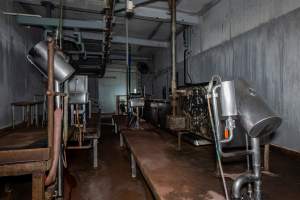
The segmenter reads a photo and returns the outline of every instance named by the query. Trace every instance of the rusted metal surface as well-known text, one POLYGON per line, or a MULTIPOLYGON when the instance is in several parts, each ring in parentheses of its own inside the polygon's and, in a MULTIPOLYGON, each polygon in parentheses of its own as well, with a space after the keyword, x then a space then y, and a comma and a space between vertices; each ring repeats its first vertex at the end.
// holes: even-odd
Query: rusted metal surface
POLYGON ((53 145, 53 141, 54 121, 54 100, 53 95, 54 91, 53 87, 54 87, 54 46, 54 40, 49 38, 48 41, 48 85, 48 92, 47 90, 48 98, 48 102, 47 100, 48 106, 47 104, 48 112, 48 147, 50 147, 50 149, 53 145))
MULTIPOLYGON (((151 189, 154 194, 156 199, 170 200, 195 199, 224 199, 222 186, 219 178, 216 174, 215 157, 215 152, 212 145, 198 147, 194 147, 185 143, 181 144, 185 147, 181 151, 177 151, 176 144, 176 139, 171 135, 161 130, 155 128, 142 131, 128 130, 123 130, 122 134, 130 150, 133 154, 137 164, 151 189)), ((263 174, 262 182, 263 186, 263 195, 265 200, 297 199, 300 194, 299 190, 300 176, 297 169, 300 167, 300 159, 299 155, 291 157, 288 157, 275 149, 271 148, 274 152, 270 155, 270 161, 272 164, 271 174, 270 172, 263 174), (284 184, 291 181, 297 184, 284 184), (275 195, 274 191, 277 191, 275 195)), ((241 173, 245 172, 245 159, 237 160, 227 160, 223 163, 228 183, 228 187, 230 188, 235 178, 241 173)))
POLYGON ((172 57, 171 61, 172 65, 172 78, 171 82, 172 98, 172 114, 175 118, 176 114, 176 110, 177 104, 176 97, 177 99, 177 94, 176 89, 177 91, 176 73, 176 0, 172 0, 170 1, 169 1, 171 13, 171 23, 172 47, 172 57))
MULTIPOLYGON (((209 163, 202 159, 188 154, 182 154, 178 153, 177 149, 169 143, 161 138, 157 133, 148 131, 135 131, 127 130, 122 133, 130 149, 133 154, 140 169, 155 196, 156 199, 167 200, 198 199, 204 199, 207 192, 211 190, 216 192, 222 194, 222 189, 217 178, 214 177, 213 169, 215 169, 214 162, 209 163), (203 168, 203 165, 208 168, 203 168)), ((204 153, 206 149, 202 149, 202 153, 204 153)))
POLYGON ((186 130, 186 120, 185 116, 181 116, 175 115, 177 116, 169 115, 167 117, 167 128, 171 130, 178 131, 182 130, 186 130))

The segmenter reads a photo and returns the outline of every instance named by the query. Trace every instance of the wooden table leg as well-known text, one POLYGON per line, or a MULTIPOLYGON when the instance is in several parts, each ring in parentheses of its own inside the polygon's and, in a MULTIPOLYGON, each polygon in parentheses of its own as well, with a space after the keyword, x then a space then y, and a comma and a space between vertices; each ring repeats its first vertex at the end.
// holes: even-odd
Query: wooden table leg
POLYGON ((43 172, 36 172, 32 174, 32 200, 44 200, 45 198, 44 185, 45 179, 44 181, 45 175, 43 172))
POLYGON ((181 151, 181 141, 182 133, 180 132, 178 132, 178 145, 177 150, 180 151, 181 151))

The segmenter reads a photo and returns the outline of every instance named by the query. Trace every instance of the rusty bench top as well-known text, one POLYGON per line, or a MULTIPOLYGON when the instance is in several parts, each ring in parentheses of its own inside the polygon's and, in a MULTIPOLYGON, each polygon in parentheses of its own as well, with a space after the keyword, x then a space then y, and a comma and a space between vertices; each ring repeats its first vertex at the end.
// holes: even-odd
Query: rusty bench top
POLYGON ((12 129, 8 131, 1 133, 0 134, 0 151, 5 150, 9 150, 20 149, 36 147, 38 148, 47 146, 47 133, 46 129, 42 128, 18 128, 16 129, 12 129))
POLYGON ((34 128, 19 128, 15 129, 11 129, 0 133, 0 165, 9 164, 19 163, 34 162, 45 161, 49 159, 49 150, 47 144, 47 133, 46 129, 38 128, 40 129, 34 128))
POLYGON ((156 199, 167 200, 183 200, 187 199, 191 200, 198 199, 205 199, 216 198, 220 194, 224 194, 219 180, 215 175, 215 170, 214 155, 211 147, 203 147, 196 149, 192 147, 180 152, 176 151, 176 142, 170 142, 170 139, 166 139, 162 135, 150 130, 130 130, 129 129, 121 131, 129 148, 133 154, 140 169, 156 198, 156 199))

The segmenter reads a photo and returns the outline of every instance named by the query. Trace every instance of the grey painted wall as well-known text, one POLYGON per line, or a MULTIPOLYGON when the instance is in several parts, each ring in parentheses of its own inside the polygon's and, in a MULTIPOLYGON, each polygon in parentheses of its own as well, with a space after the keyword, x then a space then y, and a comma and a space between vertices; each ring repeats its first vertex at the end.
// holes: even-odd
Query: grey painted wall
MULTIPOLYGON (((126 88, 127 90, 126 83, 127 85, 126 78, 126 74, 127 74, 125 65, 123 64, 112 64, 107 67, 105 75, 103 78, 99 79, 99 100, 101 107, 103 113, 114 113, 116 109, 116 96, 119 95, 126 95, 126 88)), ((132 66, 131 81, 131 92, 134 92, 134 89, 137 89, 139 93, 140 89, 138 83, 138 77, 140 76, 138 72, 137 71, 135 66, 132 66)))
MULTIPOLYGON (((39 72, 32 67, 27 61, 25 56, 27 52, 31 47, 40 37, 40 33, 33 29, 29 29, 18 26, 15 22, 14 17, 5 15, 3 15, 2 11, 16 11, 16 8, 10 0, 1 0, 0 3, 0 95, 0 128, 6 127, 11 125, 11 112, 10 103, 15 101, 28 100, 33 100, 34 94, 41 94, 43 91, 42 78, 39 72)), ((19 122, 21 118, 20 112, 18 112, 17 119, 19 122)))
MULTIPOLYGON (((237 78, 242 78, 248 80, 274 109, 283 117, 283 124, 272 139, 272 143, 287 148, 300 152, 300 116, 299 112, 300 108, 300 104, 298 92, 300 88, 300 9, 293 10, 299 6, 300 2, 289 0, 288 1, 266 0, 262 1, 256 0, 250 1, 224 0, 216 7, 210 11, 208 15, 202 18, 200 33, 196 34, 202 38, 197 50, 195 47, 191 61, 190 73, 194 82, 199 82, 208 81, 213 74, 220 74, 225 80, 237 78), (229 2, 233 3, 229 6, 229 2)), ((156 56, 155 61, 157 76, 155 84, 158 92, 153 92, 159 95, 160 87, 168 77, 169 71, 170 59, 162 59, 163 52, 156 56)), ((182 63, 178 63, 177 68, 180 74, 180 81, 182 84, 182 63)))

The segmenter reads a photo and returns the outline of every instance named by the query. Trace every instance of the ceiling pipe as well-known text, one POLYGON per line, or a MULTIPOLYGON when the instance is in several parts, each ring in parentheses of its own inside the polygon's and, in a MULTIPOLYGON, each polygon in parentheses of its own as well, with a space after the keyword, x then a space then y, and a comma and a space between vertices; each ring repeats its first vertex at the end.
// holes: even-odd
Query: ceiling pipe
MULTIPOLYGON (((140 3, 135 4, 134 8, 135 6, 135 8, 145 6, 149 4, 150 4, 154 3, 158 1, 163 1, 161 0, 147 0, 149 1, 145 1, 140 3)), ((114 11, 115 14, 118 13, 126 11, 126 8, 121 8, 119 9, 114 11)), ((126 1, 126 7, 127 5, 127 0, 126 1)))

